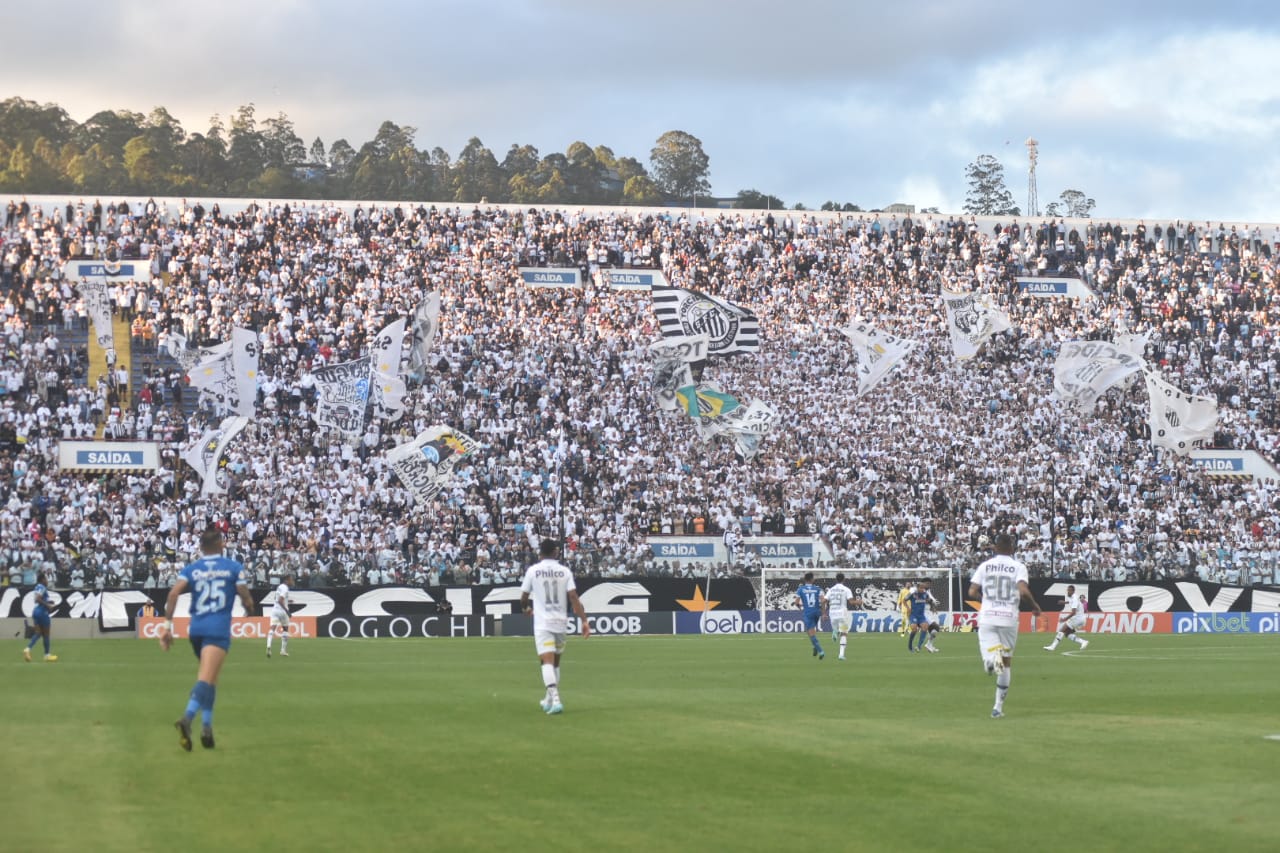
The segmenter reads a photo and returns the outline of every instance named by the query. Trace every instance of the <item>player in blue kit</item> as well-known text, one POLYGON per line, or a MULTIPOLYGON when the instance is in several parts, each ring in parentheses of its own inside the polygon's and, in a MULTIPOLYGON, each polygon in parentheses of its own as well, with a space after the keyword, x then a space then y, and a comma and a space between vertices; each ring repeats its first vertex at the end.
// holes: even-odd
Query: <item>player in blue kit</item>
POLYGON ((193 649, 199 661, 198 679, 191 693, 183 717, 176 722, 182 748, 188 751, 192 748, 191 727, 196 711, 202 712, 201 745, 206 748, 214 748, 212 717, 218 676, 229 649, 233 606, 238 593, 247 614, 254 613, 254 603, 247 588, 241 581, 243 565, 223 555, 224 545, 221 532, 211 527, 200 536, 202 557, 183 568, 168 596, 165 609, 165 624, 160 633, 160 645, 167 652, 173 641, 173 617, 180 595, 189 589, 192 595, 189 635, 193 649))
POLYGON ((804 575, 804 583, 798 587, 792 601, 801 607, 805 627, 813 648, 813 655, 821 659, 825 658, 825 654, 817 638, 817 630, 821 619, 823 594, 821 588, 813 583, 813 573, 809 572, 804 575))
POLYGON ((51 609, 55 606, 49 597, 44 574, 38 574, 37 579, 37 584, 33 592, 35 599, 35 604, 32 615, 33 629, 30 641, 23 651, 24 660, 30 663, 32 659, 31 650, 38 640, 43 640, 44 662, 54 662, 58 660, 57 656, 50 653, 51 609))
POLYGON ((914 588, 907 600, 910 605, 908 621, 910 632, 908 636, 908 652, 917 652, 922 646, 932 652, 938 651, 932 642, 929 630, 929 621, 926 611, 930 603, 936 608, 938 603, 930 591, 930 581, 924 578, 914 588))

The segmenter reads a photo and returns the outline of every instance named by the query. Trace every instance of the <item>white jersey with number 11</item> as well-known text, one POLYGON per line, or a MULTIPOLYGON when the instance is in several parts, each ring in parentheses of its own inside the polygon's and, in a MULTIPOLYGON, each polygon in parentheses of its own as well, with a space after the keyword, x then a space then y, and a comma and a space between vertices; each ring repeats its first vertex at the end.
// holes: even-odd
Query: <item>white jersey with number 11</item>
POLYGON ((529 594, 533 608, 534 630, 559 634, 567 632, 567 612, 568 592, 576 589, 572 572, 556 560, 546 559, 530 566, 525 573, 521 588, 522 592, 529 594))

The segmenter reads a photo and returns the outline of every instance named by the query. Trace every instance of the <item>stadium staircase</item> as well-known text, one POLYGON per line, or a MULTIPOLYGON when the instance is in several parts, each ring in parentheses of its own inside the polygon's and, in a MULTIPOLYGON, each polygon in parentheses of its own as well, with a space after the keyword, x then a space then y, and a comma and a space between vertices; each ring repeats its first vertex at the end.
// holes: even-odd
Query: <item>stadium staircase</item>
MULTIPOLYGON (((117 364, 132 365, 131 329, 130 324, 119 315, 112 314, 112 332, 117 364)), ((95 385, 98 377, 106 375, 108 369, 106 351, 99 344, 92 331, 87 337, 88 363, 87 378, 90 388, 95 385)), ((99 424, 96 431, 96 438, 101 440, 104 434, 105 418, 104 422, 99 424)), ((131 375, 131 390, 133 388, 131 375)), ((122 401, 122 405, 128 402, 122 401)))

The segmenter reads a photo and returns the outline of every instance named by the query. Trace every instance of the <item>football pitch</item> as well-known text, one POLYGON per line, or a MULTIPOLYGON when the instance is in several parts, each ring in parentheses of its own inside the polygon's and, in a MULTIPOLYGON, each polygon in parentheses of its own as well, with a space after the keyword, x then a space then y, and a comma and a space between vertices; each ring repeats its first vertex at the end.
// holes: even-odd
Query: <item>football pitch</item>
POLYGON ((543 690, 530 638, 293 641, 288 658, 265 659, 261 643, 236 640, 219 684, 215 750, 181 751, 173 728, 195 677, 195 659, 182 641, 167 656, 149 641, 57 641, 58 664, 23 663, 15 640, 0 665, 5 740, 0 807, 0 849, 16 851, 443 850, 795 850, 836 851, 1275 850, 1280 766, 1280 737, 1280 641, 1261 635, 1095 635, 1088 651, 1043 652, 1047 634, 1022 634, 1004 719, 990 719, 994 681, 982 672, 973 634, 943 634, 938 655, 908 654, 897 634, 853 636, 848 661, 837 661, 828 635, 826 660, 816 661, 804 636, 572 638, 563 662, 563 716, 546 717, 537 706, 543 690))

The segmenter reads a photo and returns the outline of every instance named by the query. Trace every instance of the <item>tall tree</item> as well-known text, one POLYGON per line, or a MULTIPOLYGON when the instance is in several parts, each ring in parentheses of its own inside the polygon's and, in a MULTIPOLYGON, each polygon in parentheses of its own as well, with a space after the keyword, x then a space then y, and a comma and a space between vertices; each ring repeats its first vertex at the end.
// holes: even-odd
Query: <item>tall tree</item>
POLYGON ((265 160, 264 145, 262 135, 258 128, 255 113, 255 104, 249 103, 240 107, 231 121, 229 137, 228 160, 232 185, 243 191, 247 189, 247 183, 259 176, 263 169, 265 160))
POLYGON ((673 130, 660 135, 650 153, 654 181, 661 190, 676 199, 689 199, 710 194, 709 173, 709 157, 703 150, 701 141, 696 137, 683 131, 673 130))
POLYGON ((1063 216, 1075 218, 1089 218, 1096 203, 1095 199, 1087 197, 1081 190, 1069 189, 1062 192, 1060 197, 1063 208, 1063 216))
POLYGON ((785 210, 785 203, 775 196, 762 193, 754 189, 745 189, 739 191, 733 204, 735 209, 785 210))
POLYGON ((452 200, 460 202, 498 202, 504 199, 507 193, 506 181, 492 152, 476 137, 472 137, 460 153, 454 164, 451 176, 452 200))
POLYGON ((328 162, 325 147, 320 137, 316 137, 310 147, 308 156, 311 164, 327 165, 328 162))
POLYGON ((269 168, 273 167, 287 171, 289 167, 302 163, 306 157, 306 149, 302 140, 296 133, 293 122, 281 111, 275 117, 265 119, 262 123, 262 140, 264 165, 269 168))
POLYGON ((656 205, 662 201, 662 192, 650 177, 646 175, 634 175, 625 182, 623 191, 622 200, 625 204, 642 205, 656 205))
POLYGON ((978 215, 1020 215, 1020 210, 1014 203, 1013 197, 1005 185, 1003 165, 993 155, 979 155, 966 169, 966 176, 970 186, 963 209, 967 213, 978 215))

